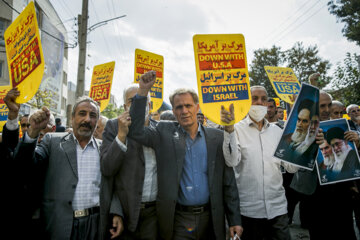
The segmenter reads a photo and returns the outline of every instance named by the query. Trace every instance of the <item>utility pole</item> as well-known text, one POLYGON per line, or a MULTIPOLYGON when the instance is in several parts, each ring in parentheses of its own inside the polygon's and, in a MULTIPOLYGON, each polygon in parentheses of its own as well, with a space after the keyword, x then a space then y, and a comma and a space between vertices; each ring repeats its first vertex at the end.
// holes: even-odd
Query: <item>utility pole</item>
POLYGON ((76 99, 79 97, 84 95, 85 74, 86 56, 87 33, 88 15, 88 0, 83 0, 82 3, 82 14, 78 16, 78 29, 79 29, 78 33, 79 49, 78 70, 77 76, 76 95, 76 99))

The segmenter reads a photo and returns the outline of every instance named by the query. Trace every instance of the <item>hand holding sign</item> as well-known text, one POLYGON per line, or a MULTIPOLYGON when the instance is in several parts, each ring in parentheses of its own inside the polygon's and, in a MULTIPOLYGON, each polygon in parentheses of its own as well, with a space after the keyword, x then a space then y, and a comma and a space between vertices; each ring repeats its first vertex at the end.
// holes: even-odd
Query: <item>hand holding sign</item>
MULTIPOLYGON (((230 104, 229 110, 228 112, 222 104, 221 106, 220 117, 221 121, 227 123, 225 124, 230 124, 235 119, 234 112, 234 105, 232 104, 230 104)), ((234 131, 234 125, 226 125, 224 130, 230 133, 234 131)))
POLYGON ((4 103, 5 103, 9 111, 8 114, 8 119, 11 120, 17 118, 19 110, 20 110, 20 104, 16 103, 16 99, 20 94, 20 92, 16 89, 18 88, 13 88, 7 93, 4 99, 4 103))
POLYGON ((138 94, 140 96, 147 96, 151 88, 154 84, 156 80, 156 72, 154 71, 149 71, 141 76, 139 81, 139 85, 138 94))

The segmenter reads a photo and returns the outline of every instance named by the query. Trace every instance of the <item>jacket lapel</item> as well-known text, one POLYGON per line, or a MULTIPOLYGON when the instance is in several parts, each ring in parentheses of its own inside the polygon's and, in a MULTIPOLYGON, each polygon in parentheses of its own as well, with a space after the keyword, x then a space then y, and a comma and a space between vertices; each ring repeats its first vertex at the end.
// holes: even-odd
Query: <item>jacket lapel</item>
POLYGON ((211 188, 213 181, 214 172, 215 168, 215 163, 217 151, 217 146, 215 146, 215 136, 211 135, 208 130, 207 128, 203 127, 203 128, 205 135, 207 151, 207 163, 208 173, 209 189, 211 188))
POLYGON ((180 182, 183 166, 184 161, 185 157, 185 139, 184 134, 181 130, 180 128, 176 128, 173 133, 173 135, 172 137, 175 149, 175 153, 177 164, 177 177, 178 183, 180 182))
POLYGON ((76 177, 78 178, 77 159, 76 145, 75 142, 74 138, 72 134, 68 134, 70 135, 66 135, 61 143, 61 147, 62 147, 66 155, 70 165, 76 177))

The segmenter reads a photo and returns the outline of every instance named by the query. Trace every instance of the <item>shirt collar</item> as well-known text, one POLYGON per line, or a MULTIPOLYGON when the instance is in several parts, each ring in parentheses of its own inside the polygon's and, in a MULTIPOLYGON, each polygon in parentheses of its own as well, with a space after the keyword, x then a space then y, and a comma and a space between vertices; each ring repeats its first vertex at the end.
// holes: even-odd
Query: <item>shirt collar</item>
MULTIPOLYGON (((202 126, 199 122, 198 124, 198 127, 197 136, 201 136, 202 138, 204 136, 204 132, 202 128, 202 126)), ((180 125, 179 124, 179 128, 181 132, 185 135, 189 135, 188 134, 184 128, 180 125)))
MULTIPOLYGON (((90 140, 83 149, 84 150, 89 146, 93 146, 91 147, 96 148, 97 144, 96 146, 96 142, 93 136, 92 136, 90 140)), ((75 135, 72 133, 75 143, 80 146, 80 145, 75 135)))
MULTIPOLYGON (((244 121, 246 122, 248 126, 255 126, 258 124, 252 120, 248 114, 244 121)), ((262 119, 264 120, 264 123, 263 128, 266 129, 270 126, 270 124, 266 118, 262 119)))

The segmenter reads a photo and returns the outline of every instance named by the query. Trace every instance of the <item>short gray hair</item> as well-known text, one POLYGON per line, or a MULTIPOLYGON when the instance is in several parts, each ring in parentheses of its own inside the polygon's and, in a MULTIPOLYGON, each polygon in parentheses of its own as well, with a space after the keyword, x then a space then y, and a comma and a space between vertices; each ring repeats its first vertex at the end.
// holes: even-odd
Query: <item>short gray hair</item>
POLYGON ((125 89, 123 91, 123 99, 125 105, 126 103, 126 99, 127 101, 126 96, 127 92, 132 90, 134 89, 138 89, 139 87, 139 85, 135 83, 131 84, 125 87, 125 89))
POLYGON ((333 100, 332 102, 332 106, 336 106, 344 108, 342 107, 344 107, 343 103, 339 102, 341 101, 333 100))
POLYGON ((103 125, 104 126, 105 126, 108 120, 108 118, 102 115, 101 115, 99 119, 99 120, 103 125))
POLYGON ((350 109, 356 107, 356 108, 360 107, 356 104, 349 104, 351 105, 347 106, 346 111, 348 115, 350 111, 350 109))
POLYGON ((267 91, 265 87, 260 85, 254 85, 256 86, 251 86, 250 88, 250 92, 251 92, 256 89, 260 89, 264 91, 265 91, 267 97, 268 95, 267 91))
POLYGON ((327 95, 328 95, 331 100, 332 101, 333 101, 333 97, 331 96, 332 95, 327 92, 323 90, 321 90, 319 91, 320 95, 326 94, 327 95))
POLYGON ((48 124, 52 126, 55 126, 56 125, 55 120, 55 118, 53 114, 51 113, 50 112, 50 116, 48 124))
POLYGON ((75 115, 75 111, 79 104, 84 103, 82 102, 87 102, 92 103, 96 106, 97 114, 97 119, 99 119, 100 115, 100 108, 98 103, 91 98, 87 96, 82 96, 78 98, 75 103, 72 110, 72 114, 73 118, 75 115))
POLYGON ((195 104, 198 104, 199 102, 198 96, 196 92, 192 89, 186 88, 178 88, 180 89, 176 89, 169 97, 170 102, 173 108, 174 106, 174 100, 175 96, 185 94, 190 94, 192 97, 195 104))

